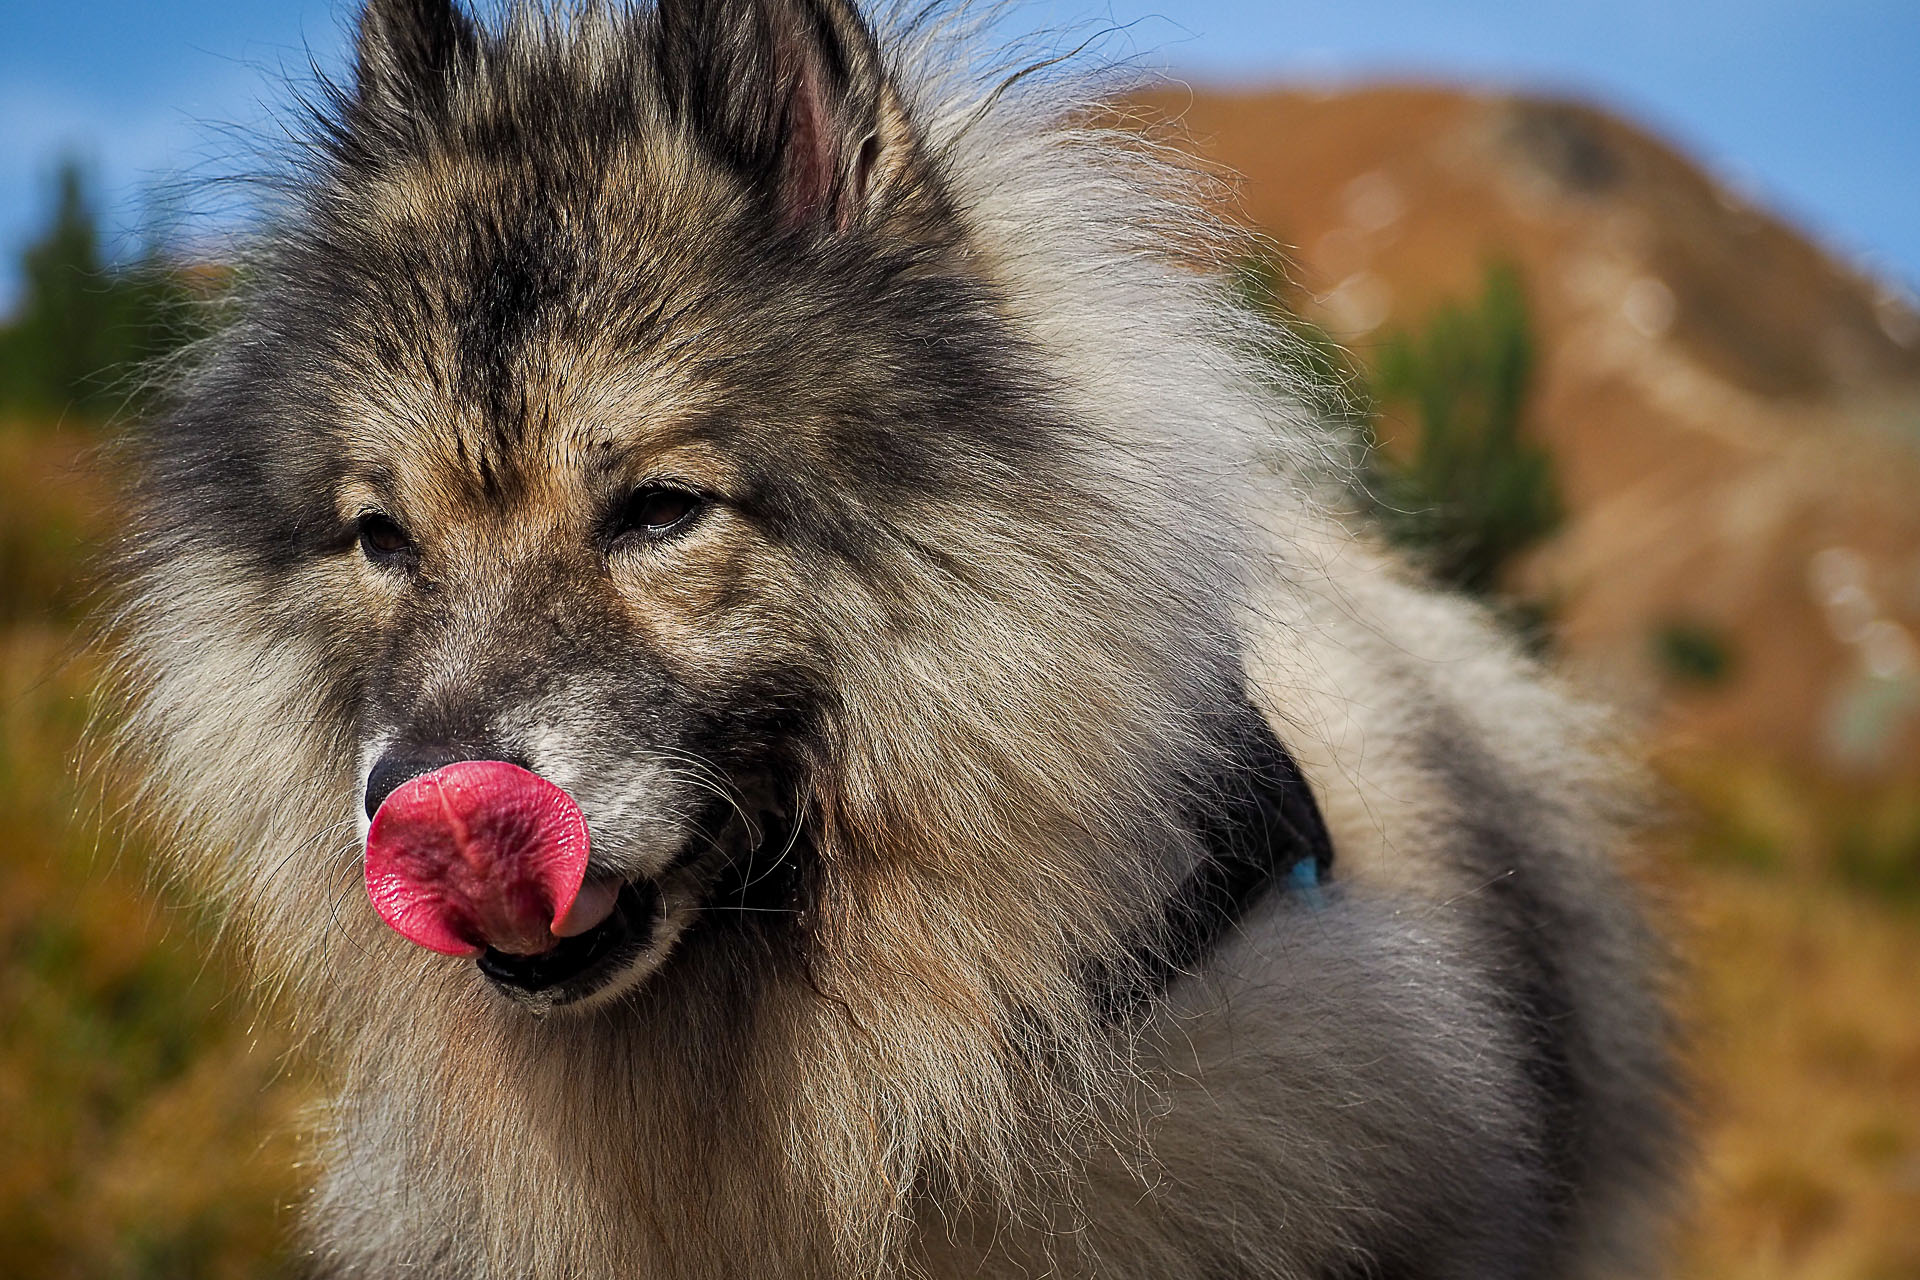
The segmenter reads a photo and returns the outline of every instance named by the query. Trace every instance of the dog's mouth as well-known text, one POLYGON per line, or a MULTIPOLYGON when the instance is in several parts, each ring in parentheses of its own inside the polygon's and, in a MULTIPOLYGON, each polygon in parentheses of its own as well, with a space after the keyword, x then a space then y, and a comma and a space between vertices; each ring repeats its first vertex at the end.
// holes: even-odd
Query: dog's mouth
POLYGON ((693 824, 684 848, 659 874, 635 880, 591 879, 580 895, 583 901, 605 892, 614 892, 612 909, 600 923, 537 954, 516 954, 490 947, 475 959, 480 971, 499 993, 539 1014, 568 1006, 595 1005, 619 996, 656 972, 713 911, 743 926, 764 925, 794 915, 801 888, 799 860, 793 856, 798 837, 789 833, 767 840, 764 833, 778 829, 770 820, 728 822, 729 806, 717 806, 693 824))
POLYGON ((543 1010, 578 1003, 599 994, 625 976, 650 949, 659 930, 662 907, 660 892, 650 883, 622 882, 608 918, 586 932, 563 939, 548 951, 531 955, 515 955, 490 947, 477 958, 478 968, 493 985, 510 998, 543 1010))
POLYGON ((742 911, 783 879, 767 875, 728 875, 741 849, 759 845, 761 825, 722 799, 683 828, 683 848, 664 864, 638 874, 590 865, 588 829, 583 811, 569 794, 545 779, 509 762, 462 761, 410 779, 386 795, 370 822, 365 863, 368 893, 377 914, 406 940, 443 955, 471 959, 495 990, 533 1013, 611 1000, 655 971, 719 889, 742 911))

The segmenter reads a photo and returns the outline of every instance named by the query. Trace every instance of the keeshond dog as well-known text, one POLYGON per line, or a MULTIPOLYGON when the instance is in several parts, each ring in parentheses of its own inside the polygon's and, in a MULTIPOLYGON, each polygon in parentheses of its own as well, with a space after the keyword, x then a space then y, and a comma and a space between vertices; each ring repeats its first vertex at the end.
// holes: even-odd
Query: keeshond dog
POLYGON ((308 1225, 312 1271, 335 1277, 731 1277, 1503 1278, 1620 1274, 1645 1267, 1657 1234, 1673 1124, 1657 950, 1615 867, 1637 811, 1601 720, 1560 694, 1468 605, 1424 588, 1340 515, 1345 444, 1307 410, 1277 337, 1236 298, 1233 239, 1182 190, 1188 172, 1102 125, 1089 83, 1055 67, 996 74, 964 9, 865 17, 849 0, 674 0, 473 18, 447 0, 374 0, 360 17, 352 76, 321 94, 285 200, 243 271, 229 320, 138 433, 124 637, 128 744, 194 881, 216 892, 261 974, 332 1075, 308 1225))

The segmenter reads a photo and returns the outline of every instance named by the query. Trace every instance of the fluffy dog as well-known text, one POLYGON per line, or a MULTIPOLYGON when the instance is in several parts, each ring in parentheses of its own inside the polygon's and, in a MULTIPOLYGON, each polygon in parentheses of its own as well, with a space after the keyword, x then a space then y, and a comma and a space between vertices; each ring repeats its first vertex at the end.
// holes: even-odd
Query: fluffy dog
POLYGON ((1592 717, 1553 689, 1465 604, 1430 592, 1327 512, 1345 448, 1278 372, 1273 335, 1233 298, 1230 235, 1177 196, 1180 173, 1094 125, 1090 99, 1058 70, 990 76, 964 13, 918 11, 875 26, 846 0, 682 0, 475 21, 446 0, 371 0, 348 81, 323 95, 284 206, 261 237, 227 324, 140 433, 125 620, 129 747, 167 814, 187 872, 212 890, 334 1074, 322 1179, 309 1212, 314 1270, 340 1278, 1090 1276, 1165 1280, 1551 1277, 1634 1269, 1656 1223, 1672 1122, 1655 951, 1613 866, 1633 813, 1592 717))

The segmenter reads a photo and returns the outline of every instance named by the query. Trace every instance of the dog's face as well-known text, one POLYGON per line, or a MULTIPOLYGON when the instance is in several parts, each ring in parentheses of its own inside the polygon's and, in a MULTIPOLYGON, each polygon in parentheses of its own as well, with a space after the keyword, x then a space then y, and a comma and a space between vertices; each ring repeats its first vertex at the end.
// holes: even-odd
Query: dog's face
POLYGON ((785 513, 779 462, 805 470, 807 449, 796 439, 778 451, 740 447, 745 437, 781 438, 781 423, 728 388, 673 378, 641 357, 615 362, 614 386, 593 386, 596 357, 556 351, 529 353, 527 363, 568 370, 564 380, 528 369, 514 382, 549 400, 509 433, 415 380, 424 402, 411 414, 371 396, 338 444, 330 493, 337 548, 312 564, 362 632, 356 732, 365 823, 409 779, 460 761, 511 761, 561 787, 585 813, 594 848, 585 891, 615 904, 603 924, 529 966, 493 956, 485 968, 500 986, 555 1004, 610 992, 654 967, 725 874, 764 851, 778 857, 796 821, 803 752, 814 734, 833 659, 806 598, 809 577, 831 572, 785 513))
MULTIPOLYGON (((593 31, 495 46, 449 7, 375 4, 362 25, 359 75, 326 173, 252 303, 248 333, 201 384, 224 418, 217 440, 166 439, 173 490, 223 514, 228 547, 271 578, 282 623, 323 640, 319 700, 353 754, 350 808, 363 832, 402 789, 463 761, 506 761, 559 787, 584 815, 593 848, 569 937, 540 952, 469 932, 495 985, 539 1007, 602 1002, 648 975, 720 894, 735 908, 801 892, 790 855, 806 820, 811 773, 831 756, 846 653, 919 626, 902 576, 947 570, 921 530, 982 520, 1048 486, 1039 426, 1007 408, 1026 399, 986 290, 969 280, 964 242, 879 67, 871 36, 848 6, 796 2, 722 7, 755 16, 744 31, 693 3, 601 22, 593 31)), ((460 869, 449 863, 407 873, 440 882, 460 869)))

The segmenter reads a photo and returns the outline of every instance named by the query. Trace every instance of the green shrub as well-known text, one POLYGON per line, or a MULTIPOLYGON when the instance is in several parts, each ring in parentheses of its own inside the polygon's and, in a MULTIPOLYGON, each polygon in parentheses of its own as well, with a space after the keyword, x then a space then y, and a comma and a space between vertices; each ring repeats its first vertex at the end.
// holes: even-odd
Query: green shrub
MULTIPOLYGON (((1509 562, 1558 528, 1563 512, 1549 452, 1526 438, 1524 416, 1535 361, 1530 324, 1518 275, 1510 266, 1489 267, 1481 297, 1472 305, 1444 307, 1416 330, 1387 335, 1370 374, 1324 331, 1300 313, 1273 262, 1258 258, 1242 266, 1242 292, 1279 326, 1272 353, 1290 394, 1300 396, 1322 420, 1345 429, 1357 443, 1361 464, 1358 474, 1363 505, 1392 543, 1411 551, 1441 583, 1484 597, 1495 597, 1509 562), (1413 430, 1408 441, 1384 444, 1381 407, 1411 408, 1413 430)), ((1496 614, 1531 647, 1544 650, 1550 639, 1554 610, 1550 601, 1495 598, 1496 614)))
POLYGON ((1401 446, 1373 447, 1366 483, 1377 516, 1391 540, 1416 552, 1437 579, 1479 596, 1493 595, 1510 561, 1557 529, 1564 515, 1549 452, 1526 438, 1524 415, 1534 367, 1534 349, 1524 296, 1517 273, 1510 267, 1492 266, 1476 304, 1444 306, 1417 329, 1389 334, 1375 361, 1374 386, 1383 406, 1410 409, 1416 433, 1401 446))
POLYGON ((69 160, 58 169, 46 229, 22 254, 23 291, 14 314, 0 331, 0 411, 27 418, 58 419, 73 415, 94 420, 138 399, 140 370, 192 339, 199 325, 196 290, 170 252, 162 229, 150 229, 145 246, 133 263, 110 263, 103 248, 98 216, 83 169, 69 160))
POLYGON ((1664 623, 1655 630, 1653 642, 1656 659, 1665 674, 1676 682, 1701 687, 1714 687, 1725 683, 1732 675, 1736 665, 1736 657, 1731 639, 1716 628, 1695 621, 1676 619, 1664 623))

